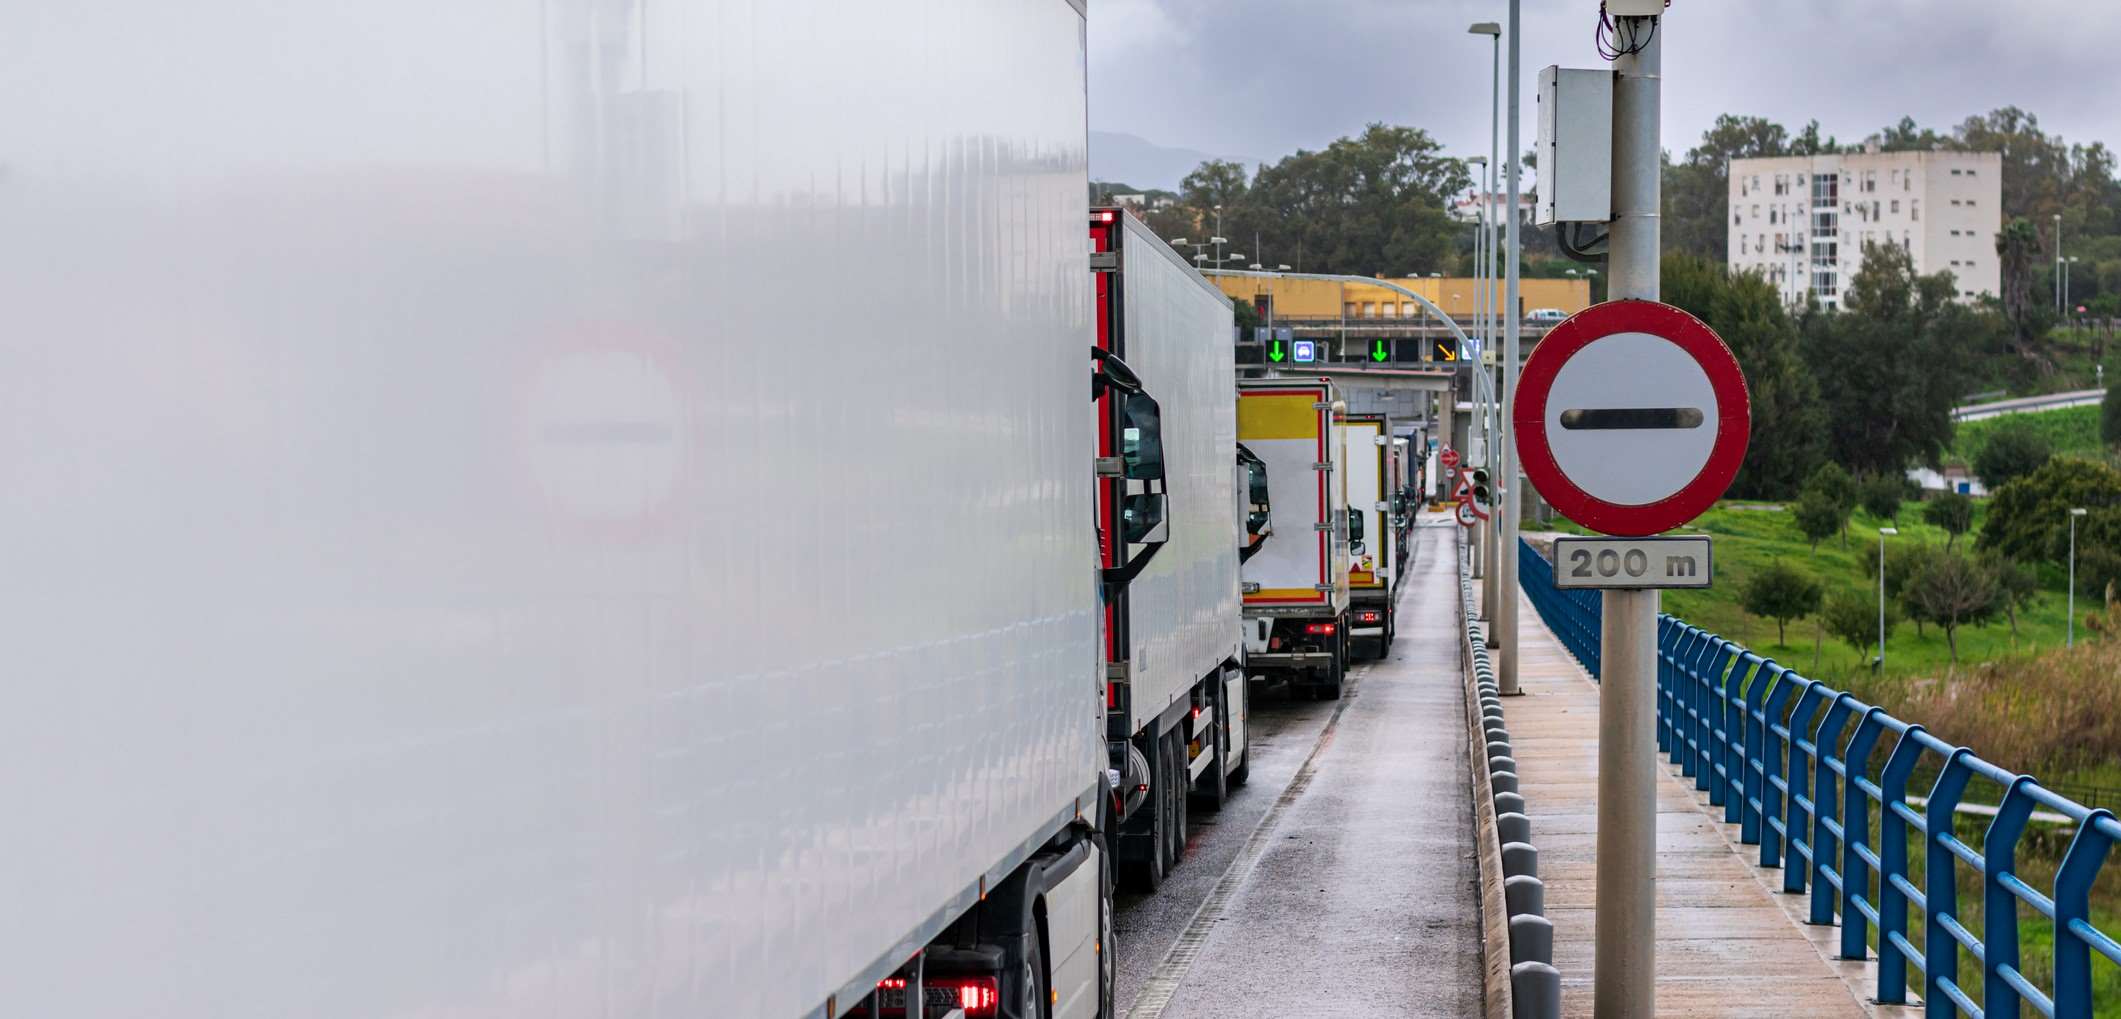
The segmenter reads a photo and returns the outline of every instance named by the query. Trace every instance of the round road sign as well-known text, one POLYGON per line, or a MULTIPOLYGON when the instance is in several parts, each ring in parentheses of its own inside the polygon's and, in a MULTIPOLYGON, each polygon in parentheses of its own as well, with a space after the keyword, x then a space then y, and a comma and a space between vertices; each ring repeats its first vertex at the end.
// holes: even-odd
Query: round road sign
POLYGON ((1742 462, 1750 434, 1749 396, 1738 363, 1727 346, 1706 325, 1684 311, 1657 302, 1630 300, 1598 304, 1561 322, 1536 345, 1521 373, 1512 418, 1523 473, 1556 510, 1575 522, 1609 535, 1640 536, 1659 533, 1692 521, 1723 495, 1742 462))
POLYGON ((1445 447, 1440 454, 1440 461, 1442 466, 1448 468, 1454 468, 1458 465, 1460 460, 1459 455, 1455 449, 1445 447))

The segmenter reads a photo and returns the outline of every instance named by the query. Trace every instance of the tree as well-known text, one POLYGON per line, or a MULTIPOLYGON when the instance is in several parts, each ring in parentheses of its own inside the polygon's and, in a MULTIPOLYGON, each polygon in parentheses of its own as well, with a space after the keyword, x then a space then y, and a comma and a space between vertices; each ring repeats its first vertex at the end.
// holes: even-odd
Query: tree
POLYGON ((2102 400, 2101 408, 2101 441, 2110 448, 2121 445, 2121 381, 2109 387, 2102 400))
MULTIPOLYGON (((1945 552, 1931 545, 1916 543, 1898 543, 1887 546, 1884 555, 1884 585, 1887 598, 1896 605, 1906 604, 1908 579, 1927 568, 1930 561, 1945 552)), ((1878 577, 1879 557, 1867 554, 1863 557, 1866 576, 1874 580, 1878 577)), ((1924 621, 1921 616, 1909 613, 1921 635, 1924 621)))
POLYGON ((1897 524, 1897 517, 1905 492, 1906 483, 1902 478, 1883 473, 1866 476, 1859 481, 1859 500, 1862 507, 1874 517, 1897 524))
POLYGON ((1947 532, 1947 551, 1952 548, 1957 538, 1971 529, 1974 509, 1972 500, 1966 495, 1956 492, 1945 492, 1931 499, 1923 508, 1923 517, 1926 522, 1947 532))
POLYGON ((2080 525, 2080 552, 2085 546, 2104 547, 2106 543, 2102 529, 2108 517, 2121 517, 2121 472, 2104 464, 2071 458, 2053 458, 2029 474, 2015 479, 1995 490, 1975 546, 1982 551, 1993 550, 2021 562, 2047 561, 2061 565, 2067 552, 2069 508, 2085 508, 2091 513, 2080 525))
POLYGON ((1778 644, 1786 645, 1786 626, 1789 621, 1805 617, 1818 609, 1823 595, 1822 585, 1817 579, 1802 571, 1784 564, 1777 560, 1748 579, 1741 592, 1743 609, 1754 615, 1775 620, 1778 627, 1778 644))
POLYGON ((2037 268, 2044 266, 2038 229, 2028 220, 2021 217, 2010 220, 1997 235, 1995 245, 2000 261, 2002 285, 2001 304, 2005 319, 2010 324, 2013 351, 2042 375, 2053 374, 2055 363, 2043 339, 2055 322, 2052 307, 2046 300, 2033 300, 2033 283, 2037 268))
POLYGON ((2031 424, 2014 414, 2005 418, 1975 453, 1972 466, 1976 474, 1992 492, 2015 479, 2035 472, 2047 463, 2052 455, 2051 443, 2031 424))
POLYGON ((2008 619, 2013 639, 2018 637, 2017 610, 2029 606, 2039 593, 2039 583, 2035 572, 2029 567, 1996 553, 1983 554, 1980 564, 1994 579, 1999 604, 2008 619))
POLYGON ((1956 630, 1962 625, 1977 624, 1993 617, 2000 609, 1995 576, 1963 555, 1945 554, 1934 557, 1918 572, 1908 579, 1907 600, 1911 613, 1945 629, 1950 659, 1956 663, 1956 630))
POLYGON ((2003 328, 1999 318, 1978 313, 1957 301, 1958 287, 1949 274, 1916 275, 1910 254, 1897 245, 1867 245, 1863 265, 1845 289, 1842 312, 1808 309, 1800 324, 1807 361, 1833 365, 1835 370, 1817 375, 1828 427, 1830 458, 1860 472, 1901 472, 1912 463, 1938 463, 1954 432, 1951 410, 1967 387, 1968 373, 2003 328))
POLYGON ((1791 508, 1792 517, 1799 530, 1808 540, 1811 550, 1815 552, 1820 541, 1844 531, 1849 514, 1829 496, 1817 489, 1807 489, 1791 508))
MULTIPOLYGON (((1818 538, 1840 533, 1842 537, 1842 546, 1846 547, 1845 527, 1859 499, 1859 490, 1855 479, 1836 462, 1827 461, 1820 464, 1806 480, 1803 491, 1805 495, 1816 494, 1834 509, 1833 530, 1814 537, 1814 533, 1801 517, 1807 512, 1801 496, 1798 511, 1800 515, 1799 526, 1812 540, 1815 552, 1818 538)), ((1811 509, 1815 525, 1821 521, 1819 506, 1815 504, 1811 509)))
POLYGON ((1734 352, 1745 376, 1754 420, 1776 422, 1775 427, 1755 430, 1730 494, 1738 498, 1789 499, 1797 493, 1805 476, 1823 459, 1825 430, 1815 378, 1800 352, 1797 328, 1783 307, 1778 290, 1755 274, 1730 275, 1722 264, 1691 255, 1673 255, 1662 260, 1662 299, 1695 315, 1716 330, 1734 352))
MULTIPOLYGON (((1874 644, 1879 634, 1879 603, 1873 594, 1860 591, 1840 590, 1828 599, 1822 612, 1822 621, 1826 631, 1849 645, 1860 655, 1865 654, 1874 644)), ((1899 620, 1894 606, 1887 603, 1884 620, 1886 633, 1895 628, 1899 620)))

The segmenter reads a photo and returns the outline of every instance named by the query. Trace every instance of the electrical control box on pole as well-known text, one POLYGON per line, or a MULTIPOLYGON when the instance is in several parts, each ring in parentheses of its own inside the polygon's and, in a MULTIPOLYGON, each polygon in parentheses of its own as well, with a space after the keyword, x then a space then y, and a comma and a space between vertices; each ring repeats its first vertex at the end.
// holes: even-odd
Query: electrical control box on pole
MULTIPOLYGON (((1523 474, 1564 517, 1621 540, 1588 538, 1557 543, 1557 579, 1569 586, 1603 589, 1597 809, 1594 1013, 1600 1019, 1648 1019, 1655 1011, 1656 842, 1655 737, 1657 589, 1710 584, 1710 555, 1706 537, 1649 538, 1690 522, 1724 493, 1743 459, 1750 431, 1749 398, 1735 358, 1713 331, 1683 311, 1659 303, 1661 0, 1610 0, 1599 12, 1599 44, 1613 62, 1609 137, 1581 128, 1604 118, 1571 115, 1572 104, 1601 103, 1604 89, 1583 86, 1582 72, 1551 70, 1541 76, 1541 169, 1597 165, 1602 152, 1610 160, 1609 301, 1573 316, 1547 334, 1526 362, 1509 410, 1523 474)), ((1566 236, 1582 220, 1543 202, 1540 217, 1566 236)), ((1584 189, 1542 180, 1542 193, 1577 195, 1584 189)))

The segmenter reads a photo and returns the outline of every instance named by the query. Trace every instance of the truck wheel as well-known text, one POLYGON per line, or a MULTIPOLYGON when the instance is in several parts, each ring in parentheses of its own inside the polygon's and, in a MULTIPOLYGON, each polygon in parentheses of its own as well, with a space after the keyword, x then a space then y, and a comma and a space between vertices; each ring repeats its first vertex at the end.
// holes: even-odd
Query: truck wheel
POLYGON ((1234 788, 1245 785, 1249 777, 1249 746, 1247 752, 1240 760, 1237 766, 1230 771, 1228 778, 1229 785, 1234 788))
POLYGON ((1168 830, 1169 813, 1166 805, 1167 773, 1167 751, 1160 743, 1150 760, 1150 797, 1140 808, 1146 811, 1150 829, 1147 840, 1149 848, 1143 859, 1125 861, 1122 865, 1122 876, 1129 889, 1144 894, 1154 894, 1160 887, 1168 872, 1169 854, 1168 830))
POLYGON ((1345 627, 1341 627, 1341 635, 1336 642, 1333 658, 1326 671, 1326 680, 1321 690, 1322 699, 1333 700, 1341 699, 1344 689, 1344 680, 1350 643, 1345 634, 1345 627))
POLYGON ((1229 706, 1218 700, 1216 704, 1218 722, 1210 728, 1210 744, 1216 758, 1209 771, 1202 776, 1201 786, 1195 791, 1205 806, 1213 810, 1220 810, 1227 798, 1229 789, 1228 770, 1229 739, 1226 719, 1229 706))
POLYGON ((1169 736, 1170 744, 1169 788, 1170 820, 1167 830, 1171 839, 1167 870, 1175 869, 1184 858, 1188 833, 1187 826, 1187 788, 1189 781, 1187 774, 1186 743, 1180 730, 1174 729, 1169 736))
POLYGON ((1116 983, 1117 961, 1116 927, 1114 919, 1113 878, 1110 857, 1100 842, 1100 889, 1099 974, 1099 1004, 1098 1019, 1116 1019, 1116 983))
POLYGON ((1023 972, 1020 981, 1024 994, 1021 1009, 1015 1014, 1032 1019, 1045 1016, 1050 1002, 1050 974, 1047 973, 1043 958, 1043 942, 1046 936, 1040 926, 1035 926, 1027 940, 1029 944, 1023 960, 1023 972))

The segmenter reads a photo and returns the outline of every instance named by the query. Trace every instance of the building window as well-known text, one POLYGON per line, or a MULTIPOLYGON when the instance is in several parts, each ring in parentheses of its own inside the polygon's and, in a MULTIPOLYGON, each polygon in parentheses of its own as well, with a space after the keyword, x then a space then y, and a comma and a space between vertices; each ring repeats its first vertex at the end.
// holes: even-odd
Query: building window
POLYGON ((1896 215, 1901 211, 1900 206, 1901 204, 1899 200, 1891 200, 1890 205, 1890 212, 1896 215))
POLYGON ((1377 308, 1375 302, 1369 302, 1363 302, 1363 316, 1369 318, 1373 318, 1377 317, 1377 308))
POLYGON ((1873 200, 1870 205, 1871 219, 1876 220, 1882 217, 1881 205, 1879 201, 1873 200))
POLYGON ((1968 207, 1972 207, 1976 205, 1976 201, 1973 199, 1967 199, 1964 204, 1968 207))
POLYGON ((1909 214, 1911 221, 1919 221, 1919 199, 1910 199, 1909 208, 1909 214))
POLYGON ((1749 254, 1747 237, 1741 233, 1738 238, 1739 242, 1739 250, 1741 255, 1749 254))
POLYGON ((1344 318, 1357 318, 1360 314, 1360 305, 1356 302, 1350 301, 1344 302, 1343 315, 1344 318))
POLYGON ((1955 168, 1950 171, 1952 176, 1957 176, 1962 175, 1963 171, 1959 168, 1955 168))
POLYGON ((1778 223, 1778 207, 1771 206, 1768 210, 1768 221, 1771 225, 1778 223))
POLYGON ((1958 199, 1952 199, 1950 203, 1951 205, 1956 207, 1961 205, 1961 201, 1958 199))
POLYGON ((1977 170, 1970 168, 1965 171, 1966 176, 1973 176, 1977 175, 1977 170))
POLYGON ((1734 212, 1732 222, 1734 226, 1741 225, 1743 221, 1742 212, 1734 212))
POLYGON ((1414 314, 1412 302, 1400 302, 1399 307, 1399 311, 1400 317, 1412 317, 1414 314))

